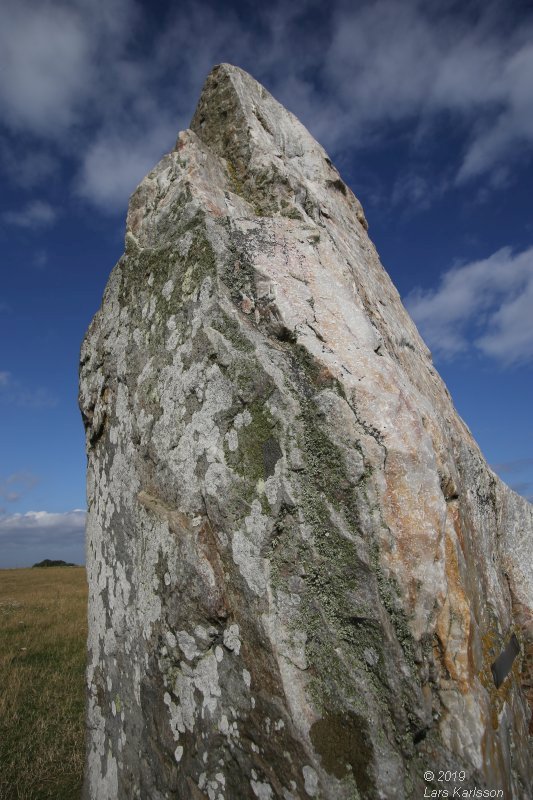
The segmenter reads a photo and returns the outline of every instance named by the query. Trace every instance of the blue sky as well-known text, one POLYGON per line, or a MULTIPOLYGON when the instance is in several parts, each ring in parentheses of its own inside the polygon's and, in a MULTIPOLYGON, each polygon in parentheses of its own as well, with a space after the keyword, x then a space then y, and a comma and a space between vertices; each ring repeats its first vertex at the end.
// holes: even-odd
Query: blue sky
POLYGON ((122 249, 127 198, 136 185, 187 126, 206 75, 214 64, 227 60, 248 70, 303 121, 328 151, 364 207, 381 258, 425 338, 457 406, 491 464, 508 483, 530 499, 533 494, 533 219, 531 205, 533 177, 533 3, 517 0, 473 2, 402 0, 271 3, 139 2, 132 0, 3 0, 0 30, 0 343, 0 566, 24 566, 46 557, 82 562, 85 464, 83 433, 76 402, 79 346, 86 327, 98 307, 107 278, 122 249))

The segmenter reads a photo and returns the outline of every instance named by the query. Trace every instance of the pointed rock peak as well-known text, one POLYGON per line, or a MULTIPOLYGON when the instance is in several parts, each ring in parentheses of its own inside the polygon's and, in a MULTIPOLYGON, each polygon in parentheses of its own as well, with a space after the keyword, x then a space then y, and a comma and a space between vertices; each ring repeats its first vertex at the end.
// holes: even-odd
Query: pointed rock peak
POLYGON ((360 203, 344 183, 323 148, 296 117, 283 106, 258 82, 244 70, 229 64, 221 64, 213 68, 206 81, 190 127, 211 150, 226 160, 235 190, 251 203, 260 215, 280 213, 300 218, 307 216, 316 217, 318 206, 325 201, 314 196, 316 186, 347 196, 357 218, 366 229, 367 225, 360 203))
POLYGON ((304 155, 305 151, 314 151, 319 147, 322 159, 325 154, 301 123, 275 99, 266 89, 244 70, 229 64, 222 64, 214 67, 206 79, 198 105, 191 124, 191 129, 219 155, 239 161, 241 157, 248 161, 253 149, 275 150, 285 158, 304 155))

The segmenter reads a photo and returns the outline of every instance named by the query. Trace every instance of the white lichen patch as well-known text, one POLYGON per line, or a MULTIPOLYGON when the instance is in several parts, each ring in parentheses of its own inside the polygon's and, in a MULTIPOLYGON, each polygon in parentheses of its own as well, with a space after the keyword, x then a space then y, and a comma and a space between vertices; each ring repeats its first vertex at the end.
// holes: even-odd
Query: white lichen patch
POLYGON ((203 694, 202 710, 208 709, 213 715, 217 706, 217 700, 222 694, 218 676, 218 663, 214 654, 210 652, 199 661, 193 674, 194 686, 203 694))
POLYGON ((239 635, 240 632, 238 624, 233 624, 224 630, 223 637, 223 642, 225 647, 229 650, 235 652, 236 655, 239 655, 240 650, 241 646, 241 641, 239 635))
POLYGON ((197 648, 195 638, 185 631, 179 631, 177 634, 177 638, 178 644, 186 659, 190 661, 200 654, 199 650, 197 648))
POLYGON ((228 735, 230 730, 229 726, 229 722, 227 716, 224 714, 222 714, 218 724, 218 727, 221 733, 225 734, 223 735, 228 735))
POLYGON ((374 666, 378 663, 379 659, 378 654, 375 649, 371 647, 364 648, 363 655, 365 660, 370 666, 374 666))
POLYGON ((270 784, 266 782, 261 782, 253 779, 249 782, 255 795, 260 800, 272 800, 273 796, 273 792, 272 788, 270 784))
POLYGON ((228 739, 239 739, 239 732, 238 725, 237 721, 230 721, 226 714, 222 714, 219 720, 218 724, 218 728, 222 734, 228 737, 228 739))
MULTIPOLYGON (((176 704, 168 692, 165 692, 163 700, 169 711, 169 725, 175 740, 178 741, 180 733, 185 733, 185 726, 183 716, 183 710, 181 705, 176 704)), ((188 729, 192 730, 192 726, 188 729)))
POLYGON ((231 452, 235 452, 238 448, 238 436, 236 428, 231 428, 225 435, 225 440, 227 444, 228 448, 231 452))
POLYGON ((174 283, 172 280, 168 280, 164 285, 162 289, 162 294, 164 298, 168 300, 168 299, 172 293, 174 287, 174 283))
POLYGON ((311 766, 307 765, 302 768, 304 780, 304 787, 306 792, 308 796, 313 797, 317 796, 318 786, 318 776, 315 770, 311 766))
POLYGON ((234 425, 235 429, 239 430, 240 428, 245 427, 251 424, 252 420, 252 416, 248 409, 246 409, 238 414, 237 414, 234 420, 234 425))
POLYGON ((244 519, 244 530, 241 529, 235 532, 232 542, 232 551, 233 559, 251 589, 260 596, 266 592, 268 564, 267 560, 261 556, 261 550, 263 546, 272 522, 270 518, 263 514, 261 503, 257 498, 252 502, 251 513, 244 519))

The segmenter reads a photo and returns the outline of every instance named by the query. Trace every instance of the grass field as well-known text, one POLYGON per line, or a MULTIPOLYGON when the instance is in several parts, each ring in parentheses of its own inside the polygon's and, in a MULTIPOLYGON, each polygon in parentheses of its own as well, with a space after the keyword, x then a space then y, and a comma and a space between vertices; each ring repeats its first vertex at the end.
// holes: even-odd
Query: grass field
POLYGON ((84 567, 58 567, 10 570, 0 570, 0 800, 80 800, 84 757, 85 665, 87 588, 84 567))

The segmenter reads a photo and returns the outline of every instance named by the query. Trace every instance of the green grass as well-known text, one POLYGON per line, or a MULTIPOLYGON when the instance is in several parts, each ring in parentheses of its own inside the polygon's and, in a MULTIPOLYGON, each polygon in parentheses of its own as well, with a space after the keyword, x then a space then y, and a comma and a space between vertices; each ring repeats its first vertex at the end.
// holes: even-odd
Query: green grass
POLYGON ((74 800, 81 795, 84 759, 84 739, 87 587, 84 568, 72 567, 0 570, 0 800, 74 800))

